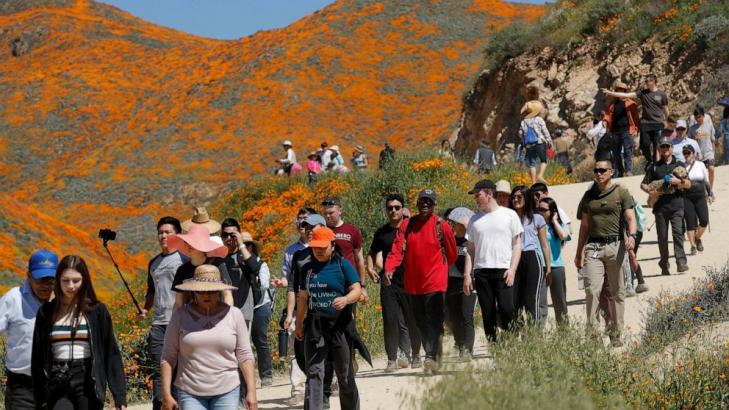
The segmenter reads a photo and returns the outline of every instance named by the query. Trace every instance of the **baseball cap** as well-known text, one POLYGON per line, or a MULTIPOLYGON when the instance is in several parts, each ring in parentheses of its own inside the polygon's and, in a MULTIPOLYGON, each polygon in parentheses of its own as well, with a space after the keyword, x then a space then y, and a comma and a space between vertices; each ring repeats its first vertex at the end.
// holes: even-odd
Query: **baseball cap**
POLYGON ((40 279, 48 277, 55 277, 58 264, 58 258, 56 254, 47 250, 41 250, 33 253, 29 260, 28 270, 33 279, 40 279))
POLYGON ((423 199, 429 199, 433 201, 434 202, 436 202, 436 196, 435 192, 431 189, 422 189, 418 195, 418 200, 423 199))
POLYGON ((287 146, 292 146, 292 142, 289 140, 285 140, 282 145, 287 146))
POLYGON ((325 220, 324 219, 321 215, 317 214, 311 214, 306 217, 306 219, 300 224, 304 225, 304 224, 312 226, 316 226, 318 225, 325 226, 326 224, 325 220))
POLYGON ((491 181, 486 179, 485 180, 481 180, 476 183, 473 188, 473 189, 468 192, 469 196, 480 190, 485 189, 492 189, 492 190, 496 189, 496 185, 491 181))
POLYGON ((687 124, 685 120, 681 119, 676 122, 676 124, 675 128, 678 129, 680 128, 687 129, 687 124))
POLYGON ((316 228, 313 232, 311 241, 309 242, 309 246, 313 248, 324 248, 330 245, 335 239, 335 235, 333 231, 329 228, 325 226, 321 226, 316 228))
POLYGON ((671 138, 666 136, 662 137, 661 137, 659 141, 659 147, 662 146, 671 146, 672 144, 671 138))
POLYGON ((501 179, 503 180, 499 180, 496 184, 496 192, 501 192, 509 194, 511 193, 511 189, 510 184, 508 181, 501 179))
POLYGON ((689 144, 687 144, 682 147, 682 152, 685 151, 689 151, 693 153, 695 153, 695 150, 693 146, 689 144))

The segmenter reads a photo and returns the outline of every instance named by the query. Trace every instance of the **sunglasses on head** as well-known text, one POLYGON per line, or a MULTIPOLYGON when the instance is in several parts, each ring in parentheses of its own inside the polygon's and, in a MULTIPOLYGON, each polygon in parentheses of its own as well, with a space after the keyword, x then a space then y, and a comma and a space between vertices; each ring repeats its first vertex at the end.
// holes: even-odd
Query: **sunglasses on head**
POLYGON ((394 205, 392 206, 388 206, 386 207, 387 211, 394 211, 392 210, 398 211, 402 209, 402 206, 398 205, 394 205))
POLYGON ((322 206, 331 206, 338 205, 337 201, 333 200, 325 200, 321 202, 322 206))
POLYGON ((603 174, 612 169, 606 168, 594 168, 593 171, 594 174, 603 174))

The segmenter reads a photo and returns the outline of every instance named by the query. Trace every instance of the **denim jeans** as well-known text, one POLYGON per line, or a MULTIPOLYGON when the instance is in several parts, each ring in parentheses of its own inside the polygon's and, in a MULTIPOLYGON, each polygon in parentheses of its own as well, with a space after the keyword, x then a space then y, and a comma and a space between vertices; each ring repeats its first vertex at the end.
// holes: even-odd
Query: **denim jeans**
POLYGON ((272 315, 271 306, 271 302, 264 305, 255 309, 251 329, 251 334, 252 342, 255 347, 259 374, 260 379, 273 378, 272 367, 272 359, 267 334, 272 315))
POLYGON ((624 176, 626 171, 632 173, 633 137, 627 129, 623 131, 618 131, 612 134, 613 142, 613 164, 615 175, 613 176, 617 177, 624 176))
POLYGON ((160 410, 162 407, 162 393, 160 375, 160 365, 164 344, 164 338, 167 325, 152 325, 148 339, 149 352, 153 365, 152 371, 153 391, 153 410, 160 410))
POLYGON ((179 390, 179 398, 178 403, 181 410, 233 410, 237 409, 239 398, 239 386, 237 386, 233 389, 226 393, 210 396, 200 396, 189 394, 183 390, 179 390))

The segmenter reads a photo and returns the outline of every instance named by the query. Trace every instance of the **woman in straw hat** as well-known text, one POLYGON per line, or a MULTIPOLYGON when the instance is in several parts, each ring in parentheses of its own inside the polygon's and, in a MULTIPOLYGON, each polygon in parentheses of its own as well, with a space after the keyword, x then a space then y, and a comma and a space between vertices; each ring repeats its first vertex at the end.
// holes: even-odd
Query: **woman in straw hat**
POLYGON ((164 350, 161 363, 161 372, 163 391, 163 409, 172 409, 176 407, 183 409, 236 409, 239 401, 240 379, 238 370, 242 373, 246 387, 246 404, 248 409, 257 409, 254 369, 248 330, 241 312, 223 302, 223 292, 229 292, 236 288, 223 282, 219 269, 213 265, 203 264, 195 268, 193 277, 176 286, 177 290, 192 293, 192 302, 175 311, 172 316, 165 335, 164 350), (171 393, 172 373, 176 366, 175 384, 179 392, 178 403, 171 393))
POLYGON ((318 174, 321 173, 322 168, 321 163, 321 159, 320 154, 316 151, 311 151, 307 156, 307 169, 308 181, 310 184, 316 181, 318 174))
MULTIPOLYGON (((627 176, 632 175, 632 163, 634 140, 638 134, 640 122, 639 111, 636 103, 633 99, 623 97, 619 98, 610 97, 607 110, 603 119, 607 129, 611 133, 612 139, 612 157, 614 172, 614 177, 627 176)), ((612 88, 618 92, 628 92, 628 86, 618 79, 613 84, 612 88)))
POLYGON ((320 409, 324 407, 324 386, 325 364, 331 356, 339 386, 341 408, 350 410, 359 409, 359 395, 355 381, 351 350, 352 346, 356 344, 366 360, 370 361, 369 355, 356 334, 351 307, 361 296, 360 280, 356 270, 346 259, 334 252, 335 233, 330 229, 321 225, 313 230, 312 237, 309 243, 313 256, 312 260, 299 270, 305 275, 298 280, 299 295, 297 305, 308 309, 296 308, 296 323, 304 324, 296 327, 296 338, 304 343, 307 376, 305 409, 320 409))
POLYGON ((521 113, 524 117, 520 124, 519 133, 520 138, 523 144, 526 148, 526 161, 531 179, 533 184, 537 182, 547 183, 544 178, 544 174, 547 166, 547 147, 552 147, 552 140, 545 122, 541 117, 544 107, 540 101, 536 100, 532 100, 527 102, 521 109, 521 113), (539 161, 539 170, 535 169, 539 161))
MULTIPOLYGON (((191 302, 191 295, 177 289, 178 285, 193 277, 194 273, 196 267, 205 264, 209 264, 217 266, 225 283, 231 284, 231 280, 225 265, 224 259, 228 253, 226 246, 221 242, 217 242, 210 237, 210 231, 202 224, 192 224, 187 233, 173 235, 168 238, 168 246, 172 249, 176 249, 191 259, 178 268, 172 283, 172 290, 177 292, 174 310, 185 304, 191 302)), ((229 290, 224 290, 223 296, 225 303, 232 306, 233 302, 232 292, 229 290)))
POLYGON ((368 166, 368 162, 364 146, 360 144, 354 147, 351 163, 354 169, 366 169, 368 166))

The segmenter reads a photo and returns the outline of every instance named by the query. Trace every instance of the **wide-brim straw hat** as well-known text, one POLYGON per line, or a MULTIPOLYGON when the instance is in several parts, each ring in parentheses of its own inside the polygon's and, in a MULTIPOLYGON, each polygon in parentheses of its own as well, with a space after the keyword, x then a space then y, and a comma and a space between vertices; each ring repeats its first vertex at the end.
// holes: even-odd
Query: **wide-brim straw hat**
POLYGON ((186 255, 186 250, 185 243, 195 249, 205 253, 210 257, 223 257, 227 256, 228 251, 225 245, 216 242, 210 238, 210 233, 204 225, 198 224, 194 224, 186 234, 181 234, 171 235, 168 239, 168 246, 177 250, 186 255))
POLYGON ((312 159, 314 159, 319 156, 319 152, 315 151, 314 151, 307 153, 307 158, 312 159))
POLYGON ((359 144, 354 147, 354 149, 356 152, 363 153, 365 152, 365 149, 363 145, 359 144))
POLYGON ((260 242, 257 241, 253 239, 252 235, 248 232, 247 231, 243 231, 242 233, 241 231, 241 239, 245 245, 247 243, 252 243, 253 245, 253 250, 256 255, 259 255, 260 246, 260 242))
POLYGON ((628 91, 629 89, 629 87, 619 79, 617 79, 613 82, 612 87, 613 90, 617 90, 628 91))
POLYGON ((221 228, 221 225, 218 221, 211 219, 205 207, 193 207, 193 215, 191 219, 186 220, 181 223, 181 226, 185 232, 189 231, 193 225, 202 225, 206 227, 211 234, 219 232, 221 228))
POLYGON ((539 116, 543 112, 544 108, 543 104, 538 100, 532 100, 525 103, 520 112, 525 118, 531 118, 539 116))
POLYGON ((193 278, 185 280, 182 284, 177 285, 175 289, 182 291, 196 291, 200 292, 215 291, 234 290, 238 288, 227 284, 222 281, 221 275, 219 269, 213 265, 204 264, 197 267, 194 272, 193 278))

